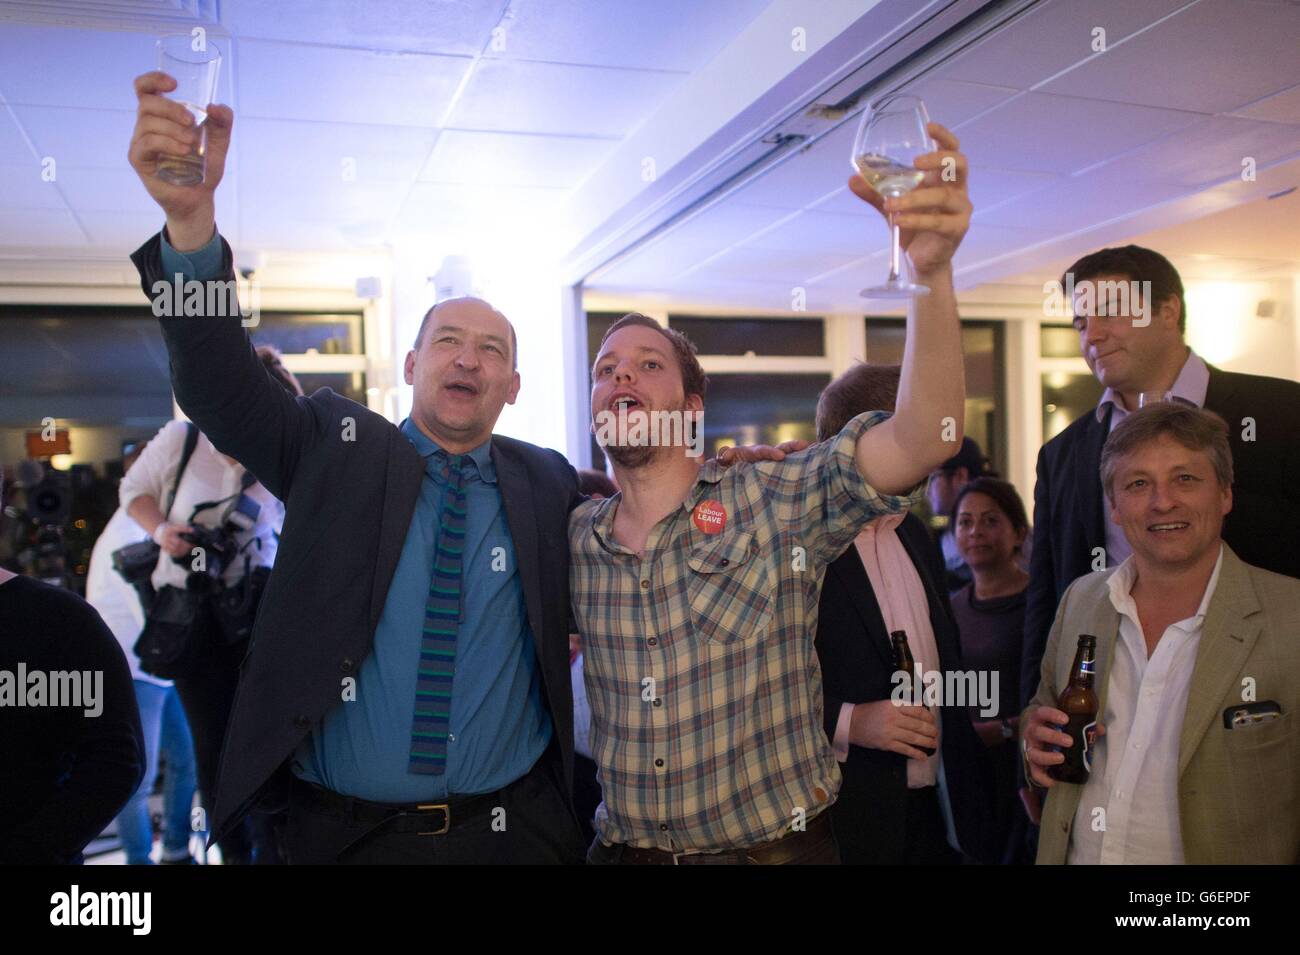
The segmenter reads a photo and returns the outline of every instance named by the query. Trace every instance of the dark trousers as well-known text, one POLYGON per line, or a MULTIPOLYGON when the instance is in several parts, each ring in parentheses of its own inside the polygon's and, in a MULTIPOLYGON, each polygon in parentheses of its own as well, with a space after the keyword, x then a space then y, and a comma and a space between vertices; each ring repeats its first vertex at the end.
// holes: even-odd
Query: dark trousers
POLYGON ((959 864, 961 860, 960 855, 949 845, 939 800, 937 786, 928 786, 923 788, 907 790, 906 817, 904 847, 906 865, 936 865, 959 864))
MULTIPOLYGON (((189 724, 193 740, 200 800, 210 818, 221 754, 239 677, 239 668, 247 648, 247 640, 231 645, 226 643, 205 607, 200 614, 202 649, 197 662, 189 676, 177 678, 174 682, 189 724)), ((282 862, 275 832, 277 821, 273 816, 254 809, 219 842, 225 864, 273 864, 282 862)))
POLYGON ((457 797, 452 797, 448 832, 437 835, 421 835, 411 827, 376 826, 372 820, 356 820, 345 809, 330 810, 301 798, 301 781, 291 788, 287 825, 283 837, 289 864, 444 864, 579 864, 582 860, 582 844, 574 812, 560 782, 558 750, 552 745, 527 774, 497 792, 494 799, 482 800, 474 796, 474 809, 465 815, 457 811, 457 797))

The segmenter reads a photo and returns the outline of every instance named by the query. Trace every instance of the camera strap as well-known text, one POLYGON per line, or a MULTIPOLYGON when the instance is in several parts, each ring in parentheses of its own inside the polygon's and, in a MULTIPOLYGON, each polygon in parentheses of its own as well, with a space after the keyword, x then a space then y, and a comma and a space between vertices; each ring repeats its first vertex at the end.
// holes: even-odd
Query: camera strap
POLYGON ((240 498, 253 484, 257 483, 257 479, 252 473, 245 469, 241 478, 240 489, 235 493, 224 498, 200 503, 195 505, 191 514, 190 523, 193 523, 196 517, 201 511, 230 502, 227 512, 222 518, 223 523, 229 512, 238 502, 240 498))
POLYGON ((197 427, 191 422, 185 422, 186 430, 186 435, 182 453, 172 488, 168 497, 166 510, 164 512, 164 520, 169 522, 171 510, 177 494, 181 478, 196 447, 199 434, 197 427))

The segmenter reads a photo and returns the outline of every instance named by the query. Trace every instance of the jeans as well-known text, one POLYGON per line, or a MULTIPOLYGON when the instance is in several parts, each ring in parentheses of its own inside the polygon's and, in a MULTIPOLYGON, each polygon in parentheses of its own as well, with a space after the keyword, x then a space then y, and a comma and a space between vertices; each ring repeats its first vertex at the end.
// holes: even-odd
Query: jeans
POLYGON ((166 773, 164 782, 163 851, 165 859, 180 858, 187 855, 191 830, 190 817, 196 786, 196 768, 191 735, 179 697, 174 687, 164 687, 137 679, 134 685, 142 726, 146 752, 146 773, 140 786, 116 817, 128 864, 151 864, 152 826, 147 804, 157 774, 160 749, 166 756, 166 773))

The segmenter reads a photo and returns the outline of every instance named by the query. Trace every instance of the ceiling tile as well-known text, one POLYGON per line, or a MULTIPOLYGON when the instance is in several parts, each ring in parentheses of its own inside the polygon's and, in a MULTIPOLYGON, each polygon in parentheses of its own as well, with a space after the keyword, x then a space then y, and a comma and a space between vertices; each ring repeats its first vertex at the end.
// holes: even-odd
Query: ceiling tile
POLYGON ((1109 178, 1124 177, 1131 183, 1169 184, 1180 188, 1185 192, 1193 192, 1225 180, 1241 177, 1245 168, 1242 162, 1248 157, 1254 160, 1256 172, 1279 161, 1300 156, 1300 127, 1221 116, 1203 118, 1192 127, 1150 144, 1116 161, 1124 163, 1121 168, 1110 162, 1097 168, 1109 178))
POLYGON ((850 257, 862 255, 876 234, 885 229, 885 220, 865 206, 859 215, 847 215, 818 211, 804 211, 744 243, 745 248, 781 251, 842 254, 850 257))
POLYGON ((137 248, 162 228, 164 216, 155 206, 155 211, 125 213, 117 211, 107 212, 86 212, 78 210, 78 217, 90 235, 90 246, 120 249, 124 257, 137 248))
POLYGON ((117 169, 104 169, 69 166, 59 166, 59 186, 72 208, 79 214, 85 212, 113 212, 151 214, 155 220, 154 232, 161 227, 164 214, 147 192, 134 171, 123 160, 117 169))
POLYGON ((751 206, 739 201, 727 200, 716 205, 671 231, 670 236, 675 243, 686 243, 712 249, 716 252, 746 239, 768 228, 778 221, 789 216, 788 212, 764 206, 751 206))
POLYGON ((945 78, 1027 89, 1074 64, 1093 56, 1093 30, 1099 27, 1105 30, 1107 43, 1113 46, 1118 41, 1194 0, 1143 0, 1139 3, 1110 0, 1052 0, 1038 6, 995 36, 986 39, 943 66, 937 73, 945 78))
POLYGON ((1291 88, 1234 111, 1233 115, 1257 120, 1293 124, 1300 124, 1300 84, 1291 88))
POLYGON ((592 4, 589 0, 532 0, 514 6, 513 17, 504 21, 497 45, 488 44, 487 55, 493 57, 640 69, 692 72, 706 64, 766 7, 769 0, 710 0, 708 4, 693 0, 621 0, 617 3, 592 4))
POLYGON ((276 0, 275 4, 261 0, 222 0, 223 14, 232 32, 240 36, 300 43, 360 47, 366 49, 468 55, 477 55, 489 40, 504 3, 468 3, 463 0, 367 0, 363 2, 322 3, 318 0, 276 0))
POLYGON ((33 154, 9 110, 0 107, 0 165, 7 165, 17 163, 26 163, 33 160, 33 154))
POLYGON ((391 54, 331 47, 316 47, 243 39, 238 45, 238 110, 243 116, 347 123, 429 127, 439 124, 470 61, 466 58, 418 54, 391 54))
POLYGON ((60 192, 57 180, 53 182, 42 179, 42 167, 33 158, 22 164, 8 163, 0 164, 0 212, 7 210, 51 209, 66 209, 66 204, 60 192))
POLYGON ((666 238, 639 250, 632 256, 621 261, 614 267, 598 275, 593 281, 592 288, 617 287, 658 287, 668 283, 700 262, 716 254, 720 250, 716 243, 698 240, 682 240, 676 241, 666 238))
POLYGON ((257 174, 289 183, 301 179, 322 184, 366 183, 414 180, 434 144, 436 132, 431 128, 274 120, 251 118, 238 123, 234 134, 243 174, 257 174))
POLYGON ((55 246, 81 248, 87 244, 85 235, 70 212, 65 210, 43 209, 18 212, 0 212, 0 247, 40 247, 55 246))
POLYGON ((761 249, 747 246, 733 248, 701 267, 700 272, 705 276, 742 278, 759 275, 769 282, 781 281, 799 285, 807 282, 816 275, 861 257, 861 250, 851 255, 826 252, 761 249))
POLYGON ((1191 5, 1153 29, 1110 50, 1042 87, 1043 91, 1120 102, 1212 113, 1229 111, 1300 82, 1300 4, 1263 4, 1246 0, 1217 0, 1191 5))
POLYGON ((454 128, 621 138, 641 123, 683 79, 681 74, 502 60, 480 60, 447 125, 454 128))
POLYGON ((955 129, 971 167, 994 166, 1031 172, 1072 173, 1202 120, 1198 114, 1028 92, 955 129))
POLYGON ((1059 181, 1062 177, 1041 173, 1033 173, 987 166, 975 166, 969 172, 968 193, 976 214, 1059 181))
POLYGON ((488 229, 496 222, 544 220, 554 217, 568 193, 558 189, 510 187, 497 184, 456 184, 419 182, 410 189, 396 222, 397 233, 406 235, 462 229, 488 229))
POLYGON ((570 189, 584 179, 616 145, 612 140, 586 138, 452 130, 447 130, 442 135, 419 179, 426 182, 456 182, 570 189))
POLYGON ((73 106, 89 109, 135 109, 136 101, 132 83, 133 76, 157 68, 156 36, 148 34, 6 24, 0 31, 0 91, 11 104, 73 106))
POLYGON ((72 166, 101 169, 128 169, 127 157, 137 116, 134 111, 74 108, 18 106, 13 110, 41 156, 55 158, 58 168, 72 166))
POLYGON ((1008 99, 1017 93, 1016 89, 1004 86, 995 86, 944 79, 941 70, 939 75, 908 86, 906 92, 922 98, 932 121, 941 123, 950 129, 978 114, 1008 99))

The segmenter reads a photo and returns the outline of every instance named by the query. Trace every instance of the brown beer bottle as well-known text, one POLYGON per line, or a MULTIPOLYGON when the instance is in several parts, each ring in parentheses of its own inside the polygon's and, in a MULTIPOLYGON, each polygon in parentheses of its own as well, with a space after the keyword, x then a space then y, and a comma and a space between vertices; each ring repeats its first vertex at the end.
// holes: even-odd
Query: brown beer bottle
POLYGON ((1068 723, 1060 729, 1071 737, 1072 743, 1068 748, 1052 747, 1055 751, 1062 752, 1065 758, 1063 763, 1048 767, 1048 774, 1057 781, 1083 784, 1089 779, 1099 703, 1093 688, 1097 637, 1081 633, 1072 667, 1070 680, 1060 695, 1057 708, 1068 715, 1068 723))
MULTIPOLYGON (((923 705, 923 685, 920 674, 910 650, 905 630, 897 630, 890 633, 896 671, 906 672, 910 676, 912 690, 911 701, 914 705, 923 705)), ((932 747, 916 746, 928 756, 934 755, 935 749, 932 747)))

